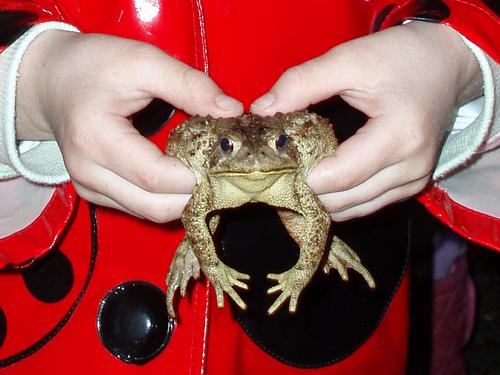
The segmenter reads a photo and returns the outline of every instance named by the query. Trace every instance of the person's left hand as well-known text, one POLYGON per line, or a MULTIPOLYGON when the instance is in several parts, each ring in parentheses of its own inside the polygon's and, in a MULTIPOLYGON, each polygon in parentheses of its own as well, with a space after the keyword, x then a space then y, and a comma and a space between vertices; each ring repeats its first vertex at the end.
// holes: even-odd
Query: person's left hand
POLYGON ((480 94, 482 79, 477 61, 458 35, 448 27, 431 23, 413 22, 407 25, 395 27, 339 45, 323 55, 286 71, 269 91, 252 104, 251 112, 262 115, 299 110, 338 94, 348 103, 366 114, 369 120, 356 134, 340 145, 334 155, 323 159, 311 173, 308 182, 336 222, 369 214, 388 204, 405 199, 421 191, 429 181, 446 131, 455 108, 480 94))

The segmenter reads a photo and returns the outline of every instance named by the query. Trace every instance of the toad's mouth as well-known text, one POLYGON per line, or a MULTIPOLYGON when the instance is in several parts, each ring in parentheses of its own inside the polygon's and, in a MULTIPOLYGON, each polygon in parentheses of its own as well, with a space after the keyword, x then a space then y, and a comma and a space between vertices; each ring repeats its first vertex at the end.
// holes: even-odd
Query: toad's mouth
POLYGON ((297 169, 293 168, 284 168, 282 169, 273 170, 267 171, 253 171, 249 172, 241 171, 236 171, 220 172, 214 173, 214 176, 221 177, 229 177, 233 178, 235 177, 239 177, 252 180, 263 180, 268 178, 274 175, 281 175, 295 173, 297 169))
POLYGON ((297 170, 293 168, 283 168, 283 169, 268 171, 254 171, 245 173, 241 171, 235 172, 221 172, 212 175, 214 184, 220 184, 223 186, 229 184, 248 194, 253 195, 258 194, 270 188, 279 181, 283 181, 283 179, 296 174, 297 170))

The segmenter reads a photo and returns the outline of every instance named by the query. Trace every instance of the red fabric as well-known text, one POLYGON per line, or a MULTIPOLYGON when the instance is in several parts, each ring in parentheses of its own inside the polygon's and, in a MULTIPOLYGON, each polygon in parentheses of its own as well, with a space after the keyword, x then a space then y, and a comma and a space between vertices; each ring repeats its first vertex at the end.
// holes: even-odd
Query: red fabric
POLYGON ((377 330, 363 345, 347 358, 331 366, 315 369, 300 369, 285 365, 273 358, 257 347, 257 345, 242 334, 237 322, 231 319, 229 310, 220 311, 212 302, 210 332, 218 333, 209 335, 208 366, 208 373, 226 375, 234 374, 243 375, 273 375, 277 374, 298 375, 314 374, 323 375, 329 374, 340 375, 365 374, 375 375, 404 374, 406 367, 406 361, 408 326, 408 298, 409 278, 407 274, 377 330))
MULTIPOLYGON (((106 33, 142 40, 156 45, 177 58, 209 73, 224 90, 244 102, 247 107, 256 97, 265 92, 285 69, 317 55, 342 42, 368 33, 380 12, 392 2, 386 1, 334 1, 300 2, 257 0, 250 4, 239 0, 217 1, 140 1, 121 0, 105 2, 94 0, 24 1, 0 0, 0 8, 35 10, 42 20, 63 20, 86 32, 106 33), (140 12, 141 3, 148 3, 156 11, 150 19, 140 12)), ((282 373, 299 374, 306 371, 291 368, 273 359, 256 347, 231 318, 229 311, 215 309, 210 289, 198 282, 190 297, 182 300, 179 311, 182 319, 175 329, 172 340, 160 356, 140 368, 122 363, 105 351, 97 336, 95 322, 99 302, 109 289, 121 282, 133 279, 146 280, 164 289, 164 279, 173 253, 182 236, 180 225, 156 225, 133 219, 101 208, 98 212, 99 230, 99 258, 87 292, 64 328, 40 350, 6 369, 9 374, 26 374, 49 368, 52 373, 87 373, 91 371, 126 374, 130 373, 219 374, 282 373)), ((406 278, 379 328, 359 350, 338 364, 318 370, 318 374, 362 373, 394 375, 404 374, 408 317, 407 308, 407 282, 406 278)), ((0 360, 19 352, 51 330, 59 317, 63 316, 76 292, 54 306, 46 306, 32 300, 23 288, 20 274, 14 273, 1 276, 0 301, 9 322, 9 334, 0 349, 0 360)), ((76 207, 75 217, 58 245, 71 260, 80 284, 88 264, 90 242, 87 204, 81 201, 76 207)), ((166 128, 151 139, 163 149, 169 129, 186 116, 177 113, 166 128)), ((397 10, 407 2, 399 0, 397 10)))
POLYGON ((419 196, 419 200, 433 215, 462 236, 483 246, 496 250, 500 250, 500 219, 486 215, 463 206, 450 198, 446 192, 432 185, 426 192, 419 196))
MULTIPOLYGON (((500 218, 489 216, 465 207, 451 199, 446 193, 436 186, 431 186, 422 193, 418 200, 437 218, 461 235, 470 240, 495 250, 500 250, 500 218)), ((480 1, 476 0, 444 0, 450 11, 450 15, 443 22, 456 30, 472 42, 480 47, 490 56, 498 62, 500 61, 500 42, 498 35, 500 28, 500 18, 480 1)), ((388 27, 403 20, 411 18, 419 7, 419 1, 405 1, 394 8, 385 21, 382 27, 388 27)))
POLYGON ((46 207, 42 212, 30 225, 15 233, 5 238, 0 238, 0 269, 7 267, 19 268, 28 266, 34 262, 37 258, 42 256, 49 251, 52 247, 61 237, 66 226, 69 222, 77 198, 75 190, 71 184, 64 184, 56 187, 52 197, 46 207))

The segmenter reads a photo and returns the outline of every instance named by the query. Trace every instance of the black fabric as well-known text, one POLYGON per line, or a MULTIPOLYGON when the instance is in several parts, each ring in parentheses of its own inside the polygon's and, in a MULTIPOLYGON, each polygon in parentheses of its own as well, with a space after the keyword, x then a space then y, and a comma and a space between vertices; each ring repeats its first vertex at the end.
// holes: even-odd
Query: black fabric
POLYGON ((68 295, 72 288, 74 280, 73 268, 69 259, 58 249, 53 249, 50 253, 40 259, 30 267, 22 270, 21 272, 25 285, 32 295, 39 300, 46 303, 54 303, 60 301, 68 295))
POLYGON ((18 11, 0 10, 0 45, 6 46, 12 43, 21 35, 30 28, 31 24, 35 21, 37 17, 34 13, 23 11, 18 11))
MULTIPOLYGON (((252 275, 248 292, 237 290, 248 305, 247 311, 242 311, 233 305, 234 314, 247 334, 264 350, 280 361, 297 367, 314 368, 329 365, 348 356, 367 340, 377 327, 398 288, 405 271, 409 252, 409 206, 405 203, 389 207, 367 218, 332 224, 332 231, 353 248, 360 256, 363 263, 372 274, 377 285, 375 290, 370 289, 362 277, 353 270, 349 270, 350 281, 344 283, 334 269, 327 277, 319 270, 299 299, 298 310, 295 314, 288 313, 288 305, 284 305, 272 316, 267 316, 267 310, 278 295, 268 296, 265 290, 276 284, 265 279, 267 273, 283 272, 295 264, 298 258, 298 247, 285 230, 274 209, 265 205, 249 205, 222 213, 220 225, 216 235, 221 257, 229 266, 252 275)), ((348 138, 366 122, 366 116, 336 97, 313 106, 308 109, 332 120, 337 138, 342 141, 348 138)))
POLYGON ((394 9, 395 5, 396 4, 388 4, 377 14, 375 18, 371 28, 371 32, 379 31, 380 30, 383 23, 389 13, 394 9))
POLYGON ((143 109, 132 116, 131 119, 133 126, 144 136, 151 136, 163 128, 163 127, 175 111, 175 107, 164 101, 159 99, 153 99, 150 104, 143 109))
MULTIPOLYGON (((413 0, 406 5, 411 19, 438 23, 449 17, 450 13, 449 7, 441 0, 413 0)), ((371 32, 375 32, 380 30, 382 25, 386 18, 396 6, 393 4, 389 4, 382 9, 376 16, 371 28, 371 32)), ((403 20, 399 20, 401 23, 403 20)))
POLYGON ((417 5, 417 10, 414 14, 412 18, 415 19, 419 19, 429 21, 434 21, 439 22, 449 17, 450 13, 450 9, 443 1, 439 0, 422 0, 414 2, 419 5, 417 5))
POLYGON ((298 247, 288 235, 273 208, 263 205, 250 205, 222 213, 220 228, 217 234, 221 248, 221 257, 226 264, 240 271, 251 274, 252 278, 249 284, 249 291, 239 291, 249 308, 244 312, 233 304, 234 314, 247 334, 264 350, 280 361, 298 367, 319 367, 329 365, 346 357, 367 340, 377 327, 400 284, 406 268, 409 246, 408 214, 406 205, 395 206, 366 218, 333 225, 333 231, 357 252, 377 283, 375 291, 369 288, 362 277, 353 270, 349 271, 350 280, 344 283, 334 270, 327 276, 318 271, 301 296, 296 314, 289 314, 287 305, 282 307, 272 316, 267 315, 267 310, 277 296, 267 296, 266 289, 276 284, 265 279, 267 273, 279 273, 288 269, 298 260, 298 247))
POLYGON ((7 331, 7 322, 5 314, 1 308, 0 309, 0 347, 2 346, 6 337, 7 331))
POLYGON ((68 311, 57 325, 38 341, 34 343, 27 348, 11 356, 4 358, 0 358, 0 368, 9 366, 27 357, 32 355, 42 348, 48 343, 57 335, 70 319, 86 292, 94 271, 95 263, 98 252, 98 226, 95 206, 89 204, 89 211, 91 223, 90 229, 91 241, 91 254, 87 274, 82 288, 74 302, 72 304, 68 311))
POLYGON ((497 0, 484 0, 484 2, 498 17, 500 14, 500 2, 497 0))

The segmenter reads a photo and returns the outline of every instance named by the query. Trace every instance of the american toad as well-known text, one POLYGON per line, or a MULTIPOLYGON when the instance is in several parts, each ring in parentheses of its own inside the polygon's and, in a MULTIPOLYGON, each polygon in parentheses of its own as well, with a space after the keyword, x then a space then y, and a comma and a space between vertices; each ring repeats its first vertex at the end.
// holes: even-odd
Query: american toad
MULTIPOLYGON (((194 172, 197 182, 193 194, 182 215, 182 220, 186 233, 174 256, 167 278, 167 303, 169 315, 175 317, 173 299, 177 288, 184 297, 189 278, 198 278, 201 270, 214 287, 218 306, 222 308, 224 301, 223 292, 227 293, 241 309, 245 309, 246 305, 233 287, 247 289, 246 281, 249 276, 225 265, 218 257, 212 238, 218 224, 220 210, 237 207, 250 202, 262 202, 277 208, 279 216, 289 233, 301 248, 298 262, 289 270, 280 274, 270 274, 266 277, 277 282, 267 293, 281 293, 267 311, 270 315, 289 298, 289 312, 295 312, 300 293, 308 283, 320 264, 327 242, 331 219, 316 196, 306 183, 306 177, 320 159, 333 153, 338 145, 329 121, 315 114, 304 111, 267 117, 248 114, 238 118, 228 118, 194 117, 180 124, 170 135, 167 153, 180 159, 194 172)), ((361 274, 372 289, 376 285, 370 273, 362 264, 357 254, 339 238, 334 235, 323 270, 326 274, 334 267, 343 279, 348 280, 347 271, 350 267, 361 274)))

